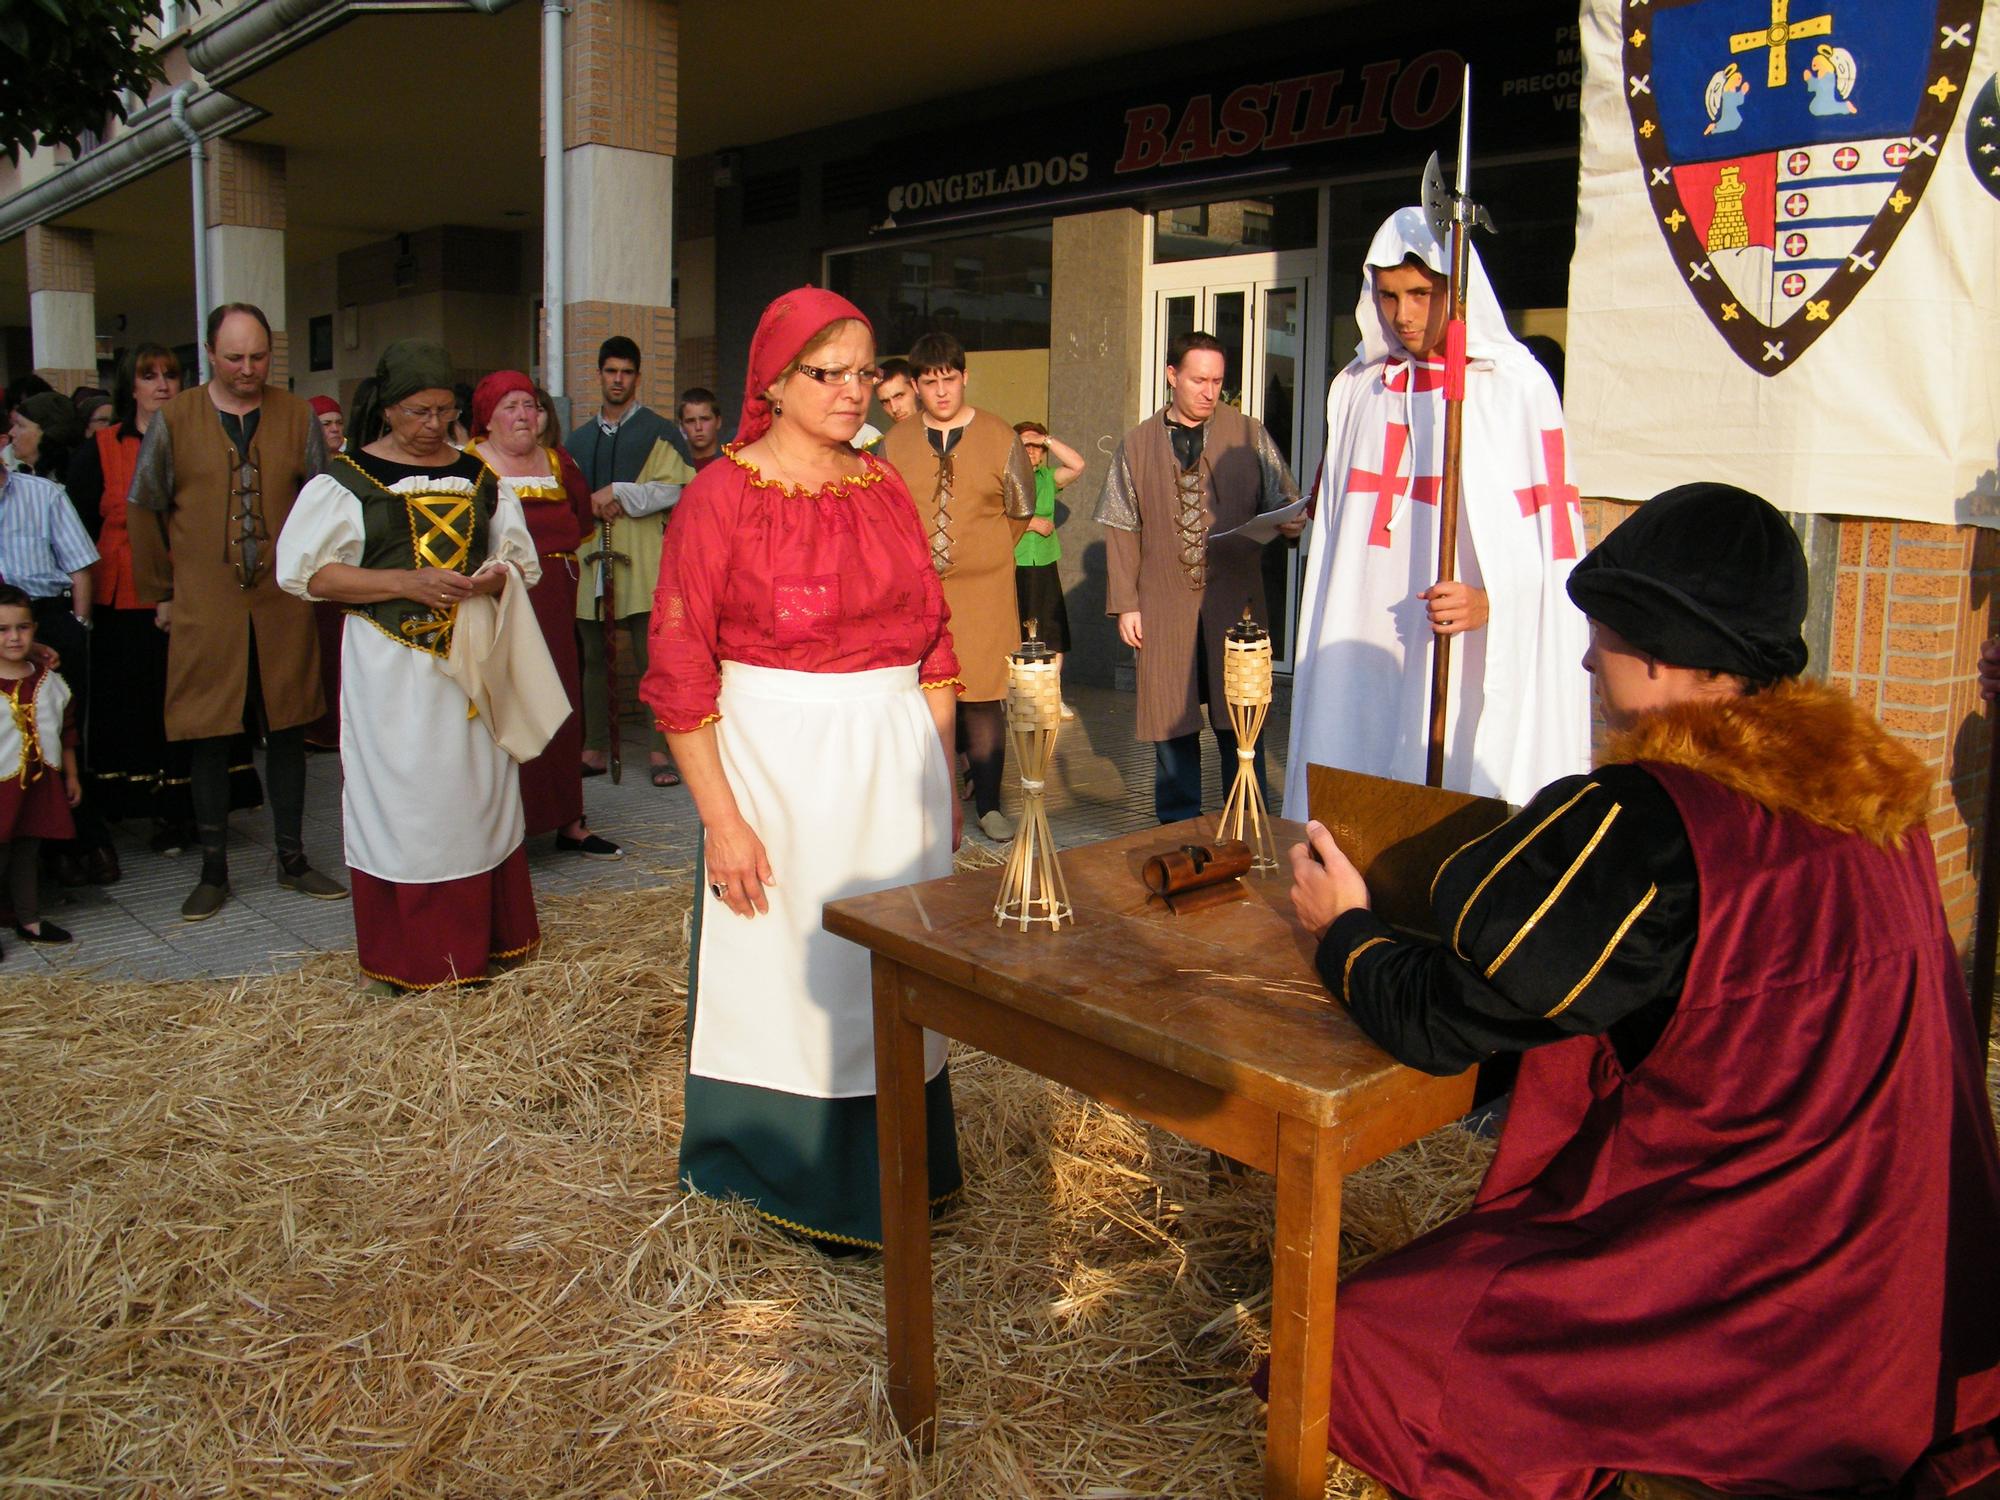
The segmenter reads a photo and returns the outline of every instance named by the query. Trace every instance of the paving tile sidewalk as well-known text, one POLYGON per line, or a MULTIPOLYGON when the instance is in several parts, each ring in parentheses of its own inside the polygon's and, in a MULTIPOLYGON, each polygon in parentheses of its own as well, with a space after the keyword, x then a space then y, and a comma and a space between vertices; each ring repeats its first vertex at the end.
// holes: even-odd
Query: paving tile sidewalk
MULTIPOLYGON (((0 981, 50 969, 95 973, 107 979, 194 979, 263 974, 295 968, 309 952, 353 950, 351 904, 317 900, 280 889, 268 811, 259 809, 232 815, 230 857, 233 898, 215 918, 186 924, 178 909, 199 873, 197 853, 165 858, 149 850, 146 827, 119 828, 116 837, 125 875, 116 885, 67 891, 45 886, 43 911, 77 939, 66 947, 31 947, 6 931, 0 981)), ((1078 686, 1067 694, 1080 717, 1063 726, 1049 783, 1050 818, 1059 843, 1069 847, 1152 826, 1153 747, 1133 740, 1134 696, 1127 692, 1078 686)), ((624 846, 626 859, 606 863, 556 851, 548 835, 529 841, 529 863, 538 895, 650 886, 693 862, 699 826, 686 788, 653 789, 645 770, 646 752, 633 736, 621 786, 602 776, 585 781, 585 805, 592 827, 624 846)), ((320 868, 341 875, 340 775, 337 755, 309 757, 305 825, 306 848, 320 868)), ((1289 686, 1282 679, 1265 733, 1273 798, 1281 789, 1289 710, 1289 686)), ((1219 808, 1223 795, 1212 751, 1204 759, 1204 806, 1219 808)), ((1019 802, 1010 761, 1007 808, 1019 802)))

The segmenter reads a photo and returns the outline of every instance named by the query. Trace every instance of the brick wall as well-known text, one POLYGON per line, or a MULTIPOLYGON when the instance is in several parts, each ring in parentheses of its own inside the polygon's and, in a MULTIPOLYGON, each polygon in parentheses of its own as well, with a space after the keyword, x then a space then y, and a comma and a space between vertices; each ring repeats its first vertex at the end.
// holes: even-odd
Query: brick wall
MULTIPOLYGON (((1961 947, 1970 939, 1976 906, 1976 842, 1984 825, 1989 728, 1977 694, 1976 669, 1979 645, 1996 632, 1992 600, 2000 581, 2000 532, 1978 528, 1840 517, 1838 527, 1830 659, 1812 662, 1810 669, 1851 693, 1932 768, 1934 780, 1929 823, 1947 917, 1961 947)), ((1619 502, 1590 499, 1582 505, 1586 531, 1592 546, 1636 508, 1619 502)))
POLYGON ((284 230, 287 226, 285 150, 226 138, 210 142, 207 166, 207 222, 210 227, 228 225, 284 230))
POLYGON ((677 146, 678 5, 669 0, 573 0, 569 23, 565 28, 566 95, 565 145, 601 144, 672 155, 677 146))
POLYGON ((593 411, 598 403, 597 353, 602 341, 615 333, 633 338, 640 347, 642 367, 638 401, 670 416, 678 390, 674 309, 589 301, 570 304, 566 310, 567 359, 565 367, 569 399, 576 414, 593 411))
POLYGON ((89 230, 74 230, 32 224, 24 234, 27 266, 27 287, 30 294, 39 291, 56 291, 94 294, 95 286, 93 237, 89 230))

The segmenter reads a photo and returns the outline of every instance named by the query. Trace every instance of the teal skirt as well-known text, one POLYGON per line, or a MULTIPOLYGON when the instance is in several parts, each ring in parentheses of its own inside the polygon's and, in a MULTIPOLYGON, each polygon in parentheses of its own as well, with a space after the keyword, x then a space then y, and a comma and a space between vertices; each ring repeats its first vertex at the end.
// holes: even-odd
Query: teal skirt
MULTIPOLYGON (((700 1076, 688 1072, 678 1174, 686 1189, 714 1197, 740 1196, 774 1224, 825 1248, 881 1248, 881 1201, 875 1095, 818 1098, 700 1076)), ((925 1087, 929 1194, 935 1212, 963 1188, 947 1065, 925 1087)), ((687 1035, 693 1038, 703 911, 709 897, 703 868, 698 859, 689 965, 687 1035)))

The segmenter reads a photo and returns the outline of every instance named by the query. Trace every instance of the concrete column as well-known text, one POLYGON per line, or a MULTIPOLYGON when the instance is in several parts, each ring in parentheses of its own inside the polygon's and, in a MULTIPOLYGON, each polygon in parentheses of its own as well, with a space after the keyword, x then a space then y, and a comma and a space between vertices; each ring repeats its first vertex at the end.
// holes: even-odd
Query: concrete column
POLYGON ((269 383, 283 388, 289 376, 285 258, 286 196, 284 149, 220 138, 209 143, 206 229, 213 303, 248 302, 263 309, 272 327, 272 364, 269 383))
POLYGON ((25 233, 33 366, 55 389, 66 395, 79 385, 97 385, 94 250, 91 232, 35 225, 25 233))
POLYGON ((1106 545, 1091 518, 1118 440, 1140 420, 1144 373, 1140 368, 1146 310, 1143 289, 1147 219, 1138 211, 1123 208, 1056 218, 1053 224, 1049 396, 1050 428, 1087 460, 1087 471, 1065 489, 1060 503, 1072 512, 1062 522, 1063 554, 1060 566, 1074 646, 1064 672, 1070 679, 1111 686, 1125 667, 1130 687, 1131 652, 1117 640, 1115 625, 1104 613, 1107 587, 1106 545))
POLYGON ((677 124, 678 4, 672 0, 575 0, 565 33, 566 106, 565 143, 567 226, 565 245, 567 390, 575 411, 589 412, 597 402, 596 351, 605 337, 622 333, 638 342, 643 360, 639 400, 671 417, 676 391, 676 317, 673 305, 673 196, 677 124))

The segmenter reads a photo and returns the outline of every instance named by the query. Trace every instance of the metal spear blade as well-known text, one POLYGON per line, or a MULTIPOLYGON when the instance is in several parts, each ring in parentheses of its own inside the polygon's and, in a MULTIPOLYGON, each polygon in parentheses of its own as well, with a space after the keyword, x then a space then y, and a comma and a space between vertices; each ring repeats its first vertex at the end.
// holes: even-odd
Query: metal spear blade
POLYGON ((1453 196, 1444 179, 1439 154, 1432 152, 1423 172, 1421 191, 1421 202, 1428 223, 1440 246, 1448 244, 1453 216, 1453 196))

